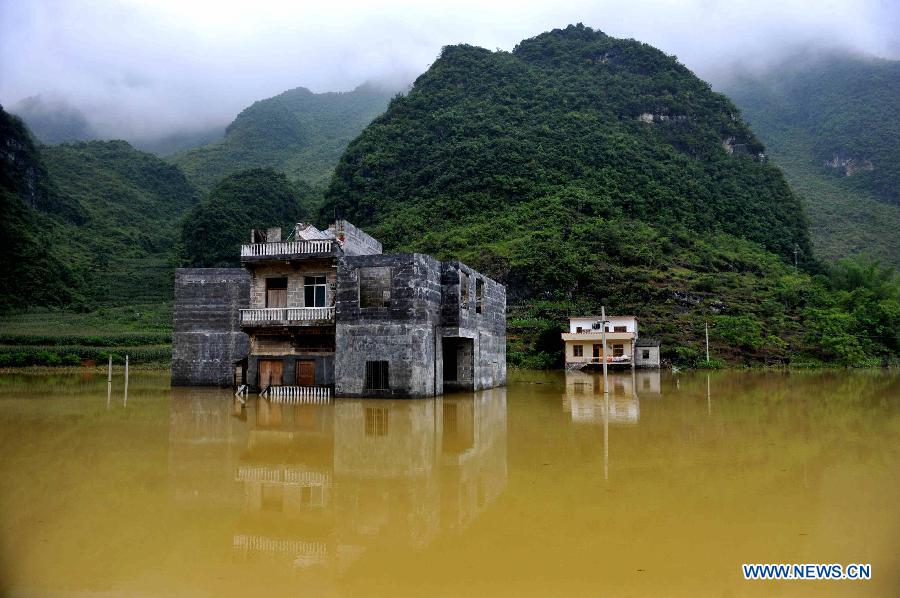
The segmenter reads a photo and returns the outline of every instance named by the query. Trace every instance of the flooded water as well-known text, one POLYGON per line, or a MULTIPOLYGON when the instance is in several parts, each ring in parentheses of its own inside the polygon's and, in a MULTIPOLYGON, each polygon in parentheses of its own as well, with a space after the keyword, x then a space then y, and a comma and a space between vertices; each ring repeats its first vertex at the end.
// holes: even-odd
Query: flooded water
POLYGON ((242 409, 226 390, 170 389, 165 373, 132 373, 126 401, 119 375, 108 394, 105 375, 6 375, 0 383, 0 594, 220 596, 291 595, 792 595, 803 594, 900 595, 900 374, 882 371, 816 373, 612 374, 610 397, 605 401, 600 375, 514 372, 507 388, 419 401, 338 400, 331 404, 287 405, 252 399, 242 409), (741 563, 872 563, 871 581, 744 581, 741 563))

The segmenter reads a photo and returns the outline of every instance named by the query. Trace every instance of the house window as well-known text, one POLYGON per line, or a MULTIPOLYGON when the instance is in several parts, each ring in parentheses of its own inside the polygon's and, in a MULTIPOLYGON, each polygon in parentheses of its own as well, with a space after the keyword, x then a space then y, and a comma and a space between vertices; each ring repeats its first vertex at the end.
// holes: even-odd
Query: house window
POLYGON ((484 292, 484 281, 481 279, 476 279, 475 299, 476 301, 476 313, 482 313, 483 306, 484 292))
POLYGON ((326 276, 304 276, 304 307, 326 307, 326 276))
POLYGON ((583 355, 583 345, 573 345, 573 356, 578 357, 582 357, 583 355))
POLYGON ((650 350, 648 349, 643 349, 642 352, 642 358, 646 360, 649 359, 650 359, 650 350))
POLYGON ((460 302, 462 309, 468 309, 469 305, 469 277, 467 273, 460 270, 460 302))
POLYGON ((579 326, 577 326, 576 329, 576 333, 582 333, 583 331, 583 327, 579 326))
POLYGON ((366 361, 365 390, 389 390, 389 367, 387 361, 366 361))
POLYGON ((281 277, 277 278, 266 278, 266 308, 282 308, 287 306, 287 278, 281 277))
POLYGON ((625 326, 615 326, 613 330, 615 332, 627 332, 627 327, 625 326))
POLYGON ((367 407, 365 411, 365 432, 366 436, 386 436, 388 432, 388 408, 384 407, 367 407))
POLYGON ((391 297, 391 293, 392 271, 390 267, 363 267, 359 269, 359 303, 361 308, 371 308, 390 307, 391 297))
POLYGON ((613 344, 613 356, 615 357, 619 357, 624 355, 624 348, 623 344, 613 344))

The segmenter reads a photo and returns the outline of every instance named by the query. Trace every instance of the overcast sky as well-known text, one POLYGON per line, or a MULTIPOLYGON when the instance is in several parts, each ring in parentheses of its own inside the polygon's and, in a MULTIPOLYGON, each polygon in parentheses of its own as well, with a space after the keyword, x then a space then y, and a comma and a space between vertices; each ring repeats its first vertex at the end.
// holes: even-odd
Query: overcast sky
POLYGON ((458 2, 397 1, 329 2, 154 0, 0 0, 0 103, 9 108, 25 97, 41 94, 66 98, 86 111, 94 123, 128 138, 229 122, 247 104, 300 85, 316 91, 348 90, 368 79, 409 81, 428 67, 444 45, 458 43, 509 50, 522 39, 578 21, 617 37, 632 37, 661 48, 707 79, 716 79, 738 58, 761 66, 797 46, 833 46, 896 59, 900 56, 900 0, 624 0, 535 2, 486 0, 458 2))

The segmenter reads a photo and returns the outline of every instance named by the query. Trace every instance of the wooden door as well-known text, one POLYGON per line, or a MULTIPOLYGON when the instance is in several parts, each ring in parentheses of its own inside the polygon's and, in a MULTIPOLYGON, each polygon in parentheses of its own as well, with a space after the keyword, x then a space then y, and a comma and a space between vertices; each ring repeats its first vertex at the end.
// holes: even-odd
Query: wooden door
POLYGON ((263 389, 271 385, 283 385, 283 360, 259 360, 258 365, 259 388, 263 389))
POLYGON ((593 357, 596 359, 600 359, 602 355, 601 356, 602 348, 602 344, 593 344, 593 357))
POLYGON ((315 386, 315 361, 309 360, 302 360, 297 362, 296 377, 298 386, 315 386))

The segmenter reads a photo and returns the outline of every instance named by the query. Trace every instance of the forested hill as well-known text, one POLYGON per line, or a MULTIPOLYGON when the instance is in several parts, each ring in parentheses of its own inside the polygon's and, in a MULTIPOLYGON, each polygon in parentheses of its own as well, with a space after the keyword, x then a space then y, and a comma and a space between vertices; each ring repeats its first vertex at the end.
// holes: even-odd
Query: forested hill
POLYGON ((436 223, 440 229, 466 219, 564 193, 588 216, 614 215, 707 234, 725 232, 750 240, 787 257, 797 244, 807 256, 807 234, 799 203, 778 171, 759 158, 764 148, 742 121, 736 107, 674 59, 643 43, 612 38, 583 26, 572 26, 521 42, 511 54, 467 46, 447 46, 433 66, 347 149, 327 194, 327 213, 336 212, 361 224, 390 223, 387 241, 409 242, 436 223))
POLYGON ((122 141, 76 143, 37 147, 21 120, 0 110, 0 144, 5 150, 0 161, 0 192, 2 196, 2 237, 7 244, 1 260, 0 277, 3 289, 0 311, 44 306, 84 309, 100 306, 158 303, 170 299, 172 273, 176 264, 176 245, 179 240, 181 215, 197 201, 196 191, 177 168, 122 141))
POLYGON ((0 311, 30 305, 66 305, 78 300, 77 282, 70 271, 59 258, 59 251, 52 245, 53 236, 48 229, 55 224, 82 224, 88 216, 80 205, 63 194, 53 182, 30 135, 21 120, 0 108, 0 185, 0 236, 4 243, 0 264, 0 311))
POLYGON ((722 86, 740 107, 768 148, 772 158, 784 171, 791 184, 804 200, 817 253, 828 260, 865 251, 900 267, 900 120, 895 115, 900 114, 900 62, 863 57, 830 53, 810 55, 797 54, 761 73, 740 73, 722 86))
POLYGON ((597 313, 603 303, 616 312, 639 314, 645 334, 662 336, 666 355, 685 364, 699 355, 704 320, 713 323, 713 344, 718 355, 753 362, 783 362, 802 354, 849 361, 888 350, 874 336, 858 340, 847 333, 826 348, 820 331, 840 329, 844 310, 801 269, 812 261, 806 222, 798 199, 732 103, 671 57, 639 41, 618 39, 578 24, 525 40, 509 53, 462 45, 446 47, 430 69, 347 147, 326 193, 322 221, 336 214, 362 225, 393 249, 411 249, 458 257, 507 284, 510 303, 510 358, 513 364, 538 365, 560 362, 560 327, 570 313, 597 313), (795 251, 801 270, 792 267, 795 251))
POLYGON ((371 84, 365 84, 350 92, 314 93, 302 87, 290 90, 271 98, 259 101, 242 111, 228 127, 224 138, 211 144, 172 156, 171 161, 181 167, 191 181, 203 191, 209 191, 215 183, 227 175, 253 167, 269 167, 285 173, 293 180, 319 183, 328 177, 348 143, 374 118, 384 111, 393 92, 371 84))
POLYGON ((178 168, 149 153, 139 151, 124 141, 93 141, 41 147, 41 151, 49 173, 55 183, 82 206, 88 215, 86 222, 77 226, 63 223, 54 228, 55 244, 63 251, 62 258, 84 281, 86 294, 92 301, 102 305, 140 304, 164 301, 171 298, 172 275, 176 262, 175 249, 180 237, 180 221, 185 211, 197 201, 197 192, 178 168))

